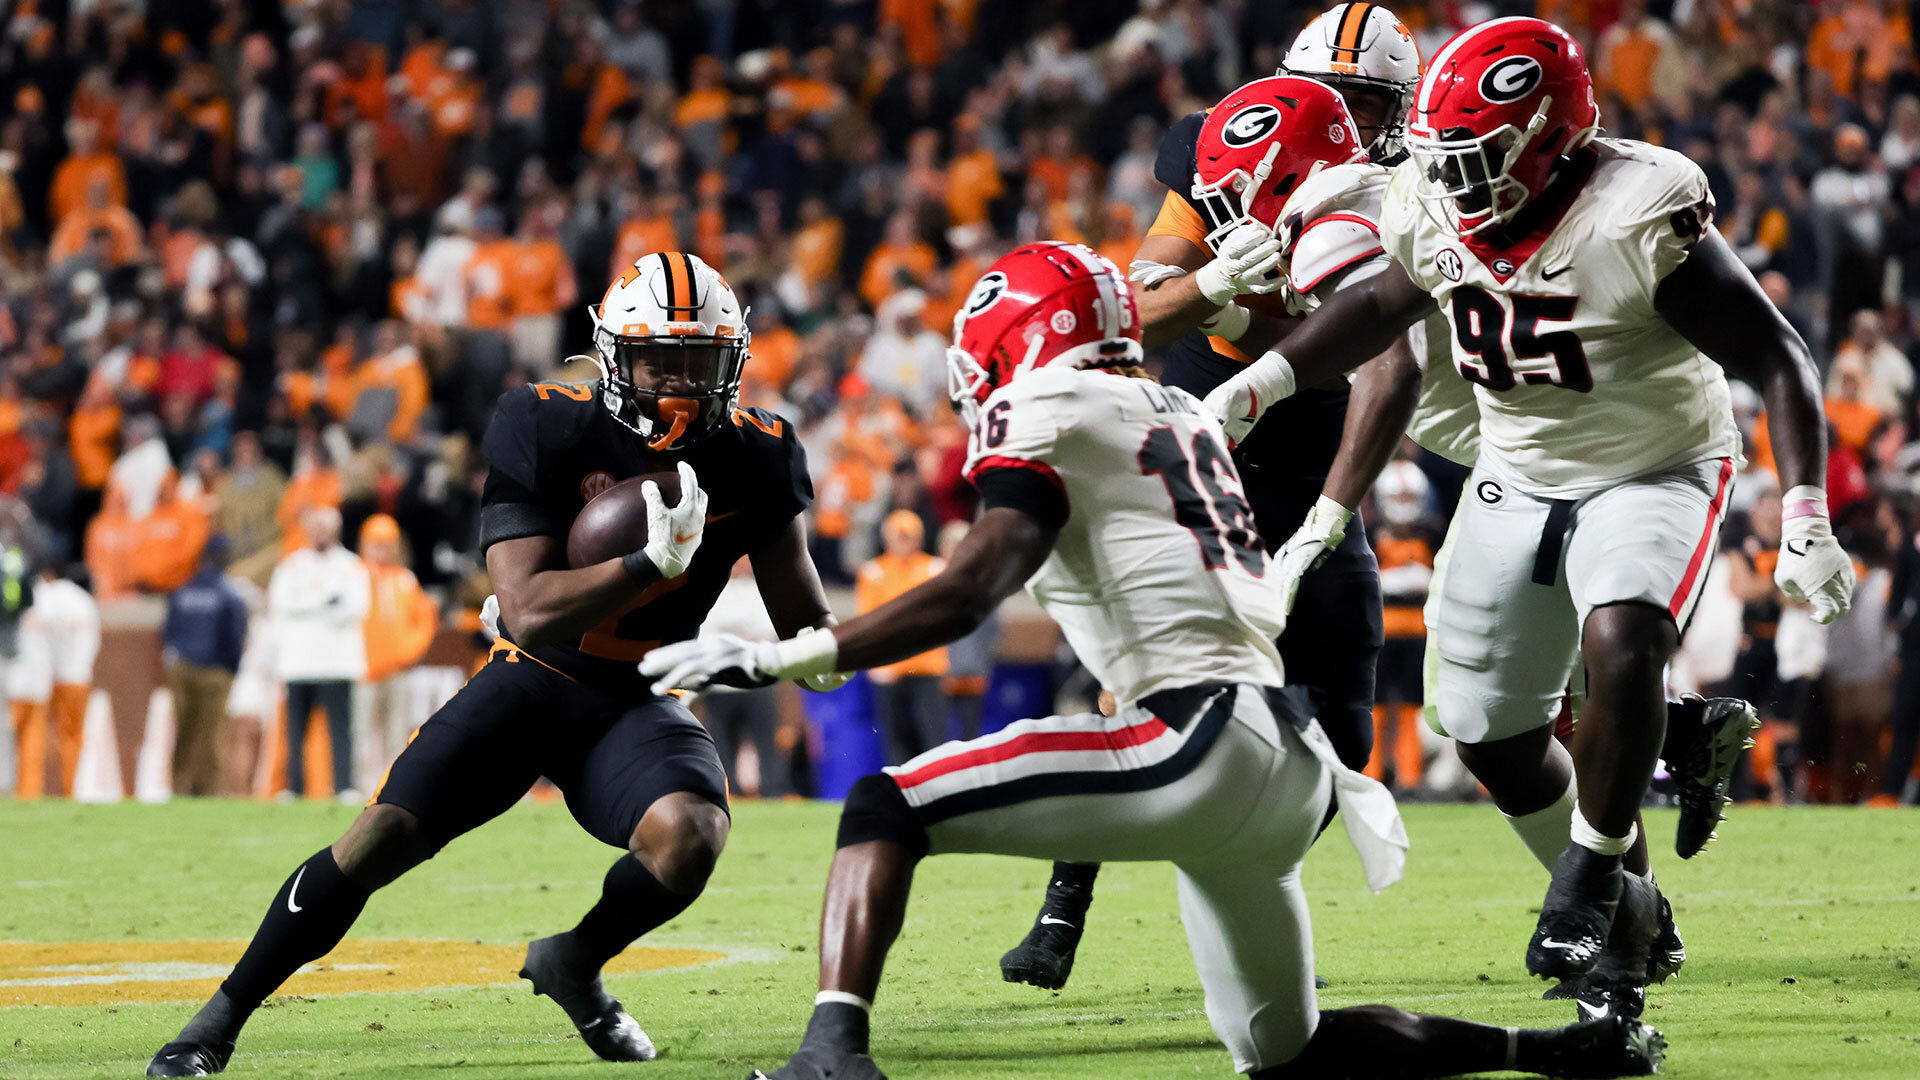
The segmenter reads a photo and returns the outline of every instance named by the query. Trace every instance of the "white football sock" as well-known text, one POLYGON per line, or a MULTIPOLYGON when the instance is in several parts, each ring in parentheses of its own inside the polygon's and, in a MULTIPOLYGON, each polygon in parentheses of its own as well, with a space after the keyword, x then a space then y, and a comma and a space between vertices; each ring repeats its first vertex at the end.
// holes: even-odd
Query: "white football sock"
POLYGON ((1570 777, 1567 792, 1541 810, 1518 816, 1502 815, 1542 866, 1551 871, 1568 844, 1568 831, 1573 818, 1575 803, 1575 789, 1570 777))
POLYGON ((1632 846, 1638 834, 1637 825, 1630 825, 1628 833, 1623 837, 1608 837, 1595 828, 1578 810, 1577 805, 1571 821, 1570 840, 1602 856, 1623 856, 1632 846))

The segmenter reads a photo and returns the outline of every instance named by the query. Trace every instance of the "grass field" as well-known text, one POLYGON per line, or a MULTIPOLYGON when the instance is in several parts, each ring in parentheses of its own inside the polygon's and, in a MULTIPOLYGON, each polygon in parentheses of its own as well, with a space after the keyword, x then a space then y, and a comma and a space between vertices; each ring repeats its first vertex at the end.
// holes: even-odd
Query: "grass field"
MULTIPOLYGON (((804 1024, 815 983, 815 919, 837 808, 827 804, 742 804, 732 842, 706 898, 644 943, 669 951, 627 954, 623 961, 688 965, 611 975, 607 980, 664 1050, 662 1061, 628 1068, 594 1062, 556 1008, 513 979, 524 940, 569 926, 592 900, 611 854, 579 831, 559 805, 523 805, 373 899, 348 944, 253 1019, 230 1076, 437 1076, 731 1078, 784 1061, 804 1024)), ((340 832, 354 812, 338 806, 200 802, 159 807, 0 803, 0 1077, 134 1077, 223 973, 289 868, 340 832)), ((1667 856, 1662 875, 1693 958, 1681 977, 1654 992, 1648 1015, 1672 1040, 1668 1075, 1684 1078, 1920 1078, 1920 814, 1898 811, 1741 809, 1709 854, 1685 865, 1667 856)), ((1039 864, 968 856, 926 863, 876 1011, 875 1055, 894 1077, 1230 1077, 1231 1063, 1209 1034, 1164 866, 1113 867, 1102 877, 1073 983, 1058 996, 1000 982, 996 958, 1024 932, 1045 878, 1039 864)), ((1505 1023, 1552 1025, 1571 1019, 1566 1003, 1542 1003, 1520 960, 1545 877, 1488 806, 1408 806, 1414 848, 1407 879, 1383 896, 1369 896, 1343 839, 1320 845, 1306 869, 1328 1006, 1375 1001, 1505 1023)), ((1672 817, 1655 815, 1656 853, 1671 841, 1672 817)))

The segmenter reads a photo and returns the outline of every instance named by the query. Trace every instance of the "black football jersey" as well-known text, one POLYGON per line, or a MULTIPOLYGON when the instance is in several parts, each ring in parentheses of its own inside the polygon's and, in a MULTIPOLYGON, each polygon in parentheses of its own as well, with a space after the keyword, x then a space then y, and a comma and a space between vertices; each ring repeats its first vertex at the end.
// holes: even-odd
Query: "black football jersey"
POLYGON ((616 421, 600 399, 598 382, 582 384, 538 383, 512 390, 500 398, 482 446, 489 469, 483 495, 483 545, 530 535, 550 535, 564 544, 576 516, 590 498, 620 479, 671 469, 683 458, 691 464, 709 498, 705 535, 685 574, 650 586, 634 602, 571 644, 527 650, 530 656, 578 680, 611 693, 643 693, 645 685, 635 665, 653 647, 695 636, 740 558, 773 544, 814 499, 805 456, 792 423, 761 409, 734 409, 730 420, 677 456, 648 452, 639 436, 616 421))
MULTIPOLYGON (((1308 388, 1271 407, 1235 454, 1260 532, 1270 552, 1276 550, 1299 527, 1317 497, 1341 443, 1349 395, 1344 385, 1332 390, 1308 388)), ((1230 220, 1231 210, 1219 199, 1195 200, 1190 193, 1197 166, 1197 141, 1207 113, 1199 110, 1178 120, 1162 138, 1155 164, 1156 179, 1188 202, 1211 230, 1230 220)), ((1202 397, 1243 368, 1239 360, 1213 351, 1205 334, 1194 331, 1167 345, 1161 381, 1202 397)))

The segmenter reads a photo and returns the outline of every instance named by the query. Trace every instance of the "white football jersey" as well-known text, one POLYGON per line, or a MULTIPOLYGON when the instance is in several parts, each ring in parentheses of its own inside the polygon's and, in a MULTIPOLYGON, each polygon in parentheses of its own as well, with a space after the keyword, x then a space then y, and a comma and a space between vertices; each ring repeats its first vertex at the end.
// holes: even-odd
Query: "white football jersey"
POLYGON ((1722 370, 1667 324, 1653 305, 1659 281, 1682 262, 1711 221, 1712 202, 1702 170, 1678 153, 1634 141, 1598 139, 1593 171, 1561 216, 1512 248, 1495 250, 1443 227, 1417 197, 1418 170, 1410 164, 1394 169, 1381 222, 1387 251, 1436 300, 1450 327, 1449 342, 1456 368, 1475 385, 1480 408, 1480 444, 1535 495, 1565 497, 1592 492, 1636 476, 1739 452, 1728 388, 1722 370))
POLYGON ((1059 626, 1082 663, 1124 706, 1161 689, 1213 682, 1279 686, 1283 676, 1275 644, 1282 611, 1252 512, 1219 424, 1196 399, 1182 390, 1107 372, 1048 366, 1021 375, 989 396, 969 444, 968 477, 1002 466, 1034 470, 1066 495, 1069 515, 1048 558, 1026 587, 1059 626))
MULTIPOLYGON (((1302 315, 1315 309, 1334 292, 1373 276, 1388 265, 1379 226, 1391 172, 1380 165, 1352 164, 1322 170, 1293 193, 1283 209, 1282 219, 1295 235, 1289 253, 1286 299, 1290 310, 1302 315)), ((1409 330, 1410 344, 1423 372, 1422 393, 1407 433, 1425 448, 1459 463, 1473 465, 1478 449, 1479 412, 1473 389, 1454 368, 1449 325, 1443 315, 1436 313, 1409 330)))

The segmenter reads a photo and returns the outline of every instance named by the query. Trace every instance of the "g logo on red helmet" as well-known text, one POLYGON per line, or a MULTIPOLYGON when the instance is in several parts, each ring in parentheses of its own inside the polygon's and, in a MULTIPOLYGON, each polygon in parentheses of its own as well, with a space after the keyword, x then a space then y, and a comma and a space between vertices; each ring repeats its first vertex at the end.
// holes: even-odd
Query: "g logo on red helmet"
POLYGON ((1280 110, 1272 104, 1259 103, 1241 109, 1228 119, 1222 129, 1221 138, 1227 146, 1238 149, 1258 143, 1276 130, 1282 120, 1280 110))
POLYGON ((992 271, 983 275, 975 284, 963 306, 962 313, 964 317, 969 318, 976 316, 988 309, 1005 295, 1008 285, 1007 275, 999 271, 992 271))
POLYGON ((1543 77, 1542 65, 1530 56, 1512 56, 1496 62, 1484 72, 1479 84, 1479 92, 1487 101, 1498 104, 1510 103, 1524 98, 1540 85, 1543 77))

